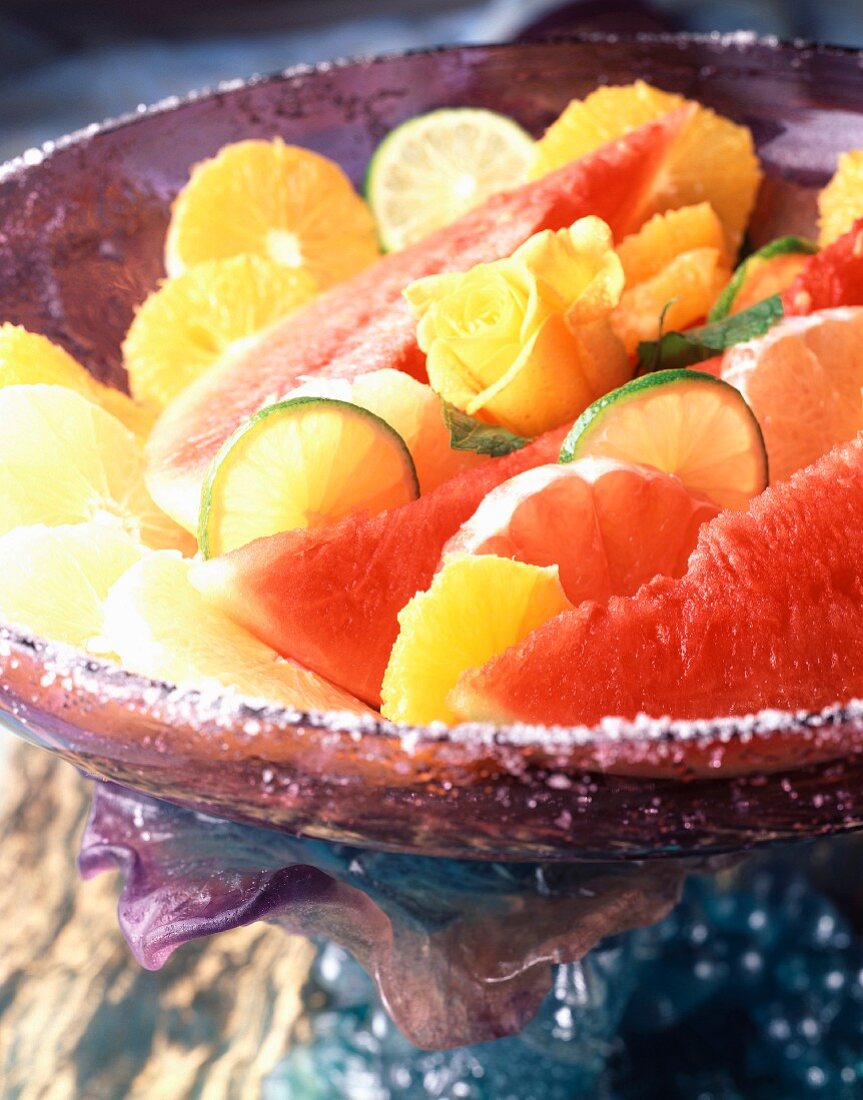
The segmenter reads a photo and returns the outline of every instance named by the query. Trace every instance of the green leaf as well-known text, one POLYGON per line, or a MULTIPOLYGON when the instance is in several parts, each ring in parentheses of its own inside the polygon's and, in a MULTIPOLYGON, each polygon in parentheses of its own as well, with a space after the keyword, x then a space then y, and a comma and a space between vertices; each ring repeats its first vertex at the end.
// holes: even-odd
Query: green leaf
POLYGON ((752 254, 738 266, 729 282, 717 299, 708 316, 708 323, 722 320, 727 316, 751 271, 754 267, 775 257, 791 253, 810 255, 818 251, 818 246, 814 242, 795 236, 784 236, 770 242, 752 254))
POLYGON ((638 349, 639 373, 649 373, 659 370, 684 368, 717 355, 729 347, 764 335, 784 314, 780 295, 774 295, 737 314, 686 332, 668 332, 658 340, 640 343, 638 349))
POLYGON ((494 457, 506 455, 525 446, 530 440, 515 434, 503 427, 482 423, 449 403, 442 402, 444 420, 450 432, 450 445, 454 450, 470 451, 494 457))

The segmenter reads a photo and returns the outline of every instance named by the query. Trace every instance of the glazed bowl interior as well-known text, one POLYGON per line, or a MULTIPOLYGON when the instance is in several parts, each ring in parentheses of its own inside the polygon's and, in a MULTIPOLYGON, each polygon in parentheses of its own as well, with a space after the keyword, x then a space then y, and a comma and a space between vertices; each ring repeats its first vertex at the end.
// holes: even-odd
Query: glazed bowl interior
MULTIPOLYGON (((302 715, 240 699, 230 692, 215 696, 150 681, 8 628, 0 630, 0 717, 17 732, 63 755, 88 772, 164 798, 238 820, 379 848, 471 858, 532 859, 636 858, 722 851, 863 825, 863 708, 852 701, 812 714, 764 714, 745 719, 607 721, 595 730, 473 726, 409 729, 343 715, 302 715)), ((602 83, 627 83, 638 77, 692 97, 752 127, 766 173, 750 235, 755 245, 782 232, 813 233, 816 189, 830 176, 839 151, 863 146, 863 67, 855 51, 785 45, 749 37, 671 37, 597 38, 495 47, 458 48, 341 63, 241 83, 163 105, 32 151, 4 168, 0 177, 0 316, 59 341, 100 379, 124 386, 119 348, 135 307, 163 276, 162 248, 171 201, 194 164, 232 140, 276 135, 334 157, 359 186, 373 148, 392 127, 409 116, 443 105, 482 105, 511 115, 537 135, 569 101, 602 83)))

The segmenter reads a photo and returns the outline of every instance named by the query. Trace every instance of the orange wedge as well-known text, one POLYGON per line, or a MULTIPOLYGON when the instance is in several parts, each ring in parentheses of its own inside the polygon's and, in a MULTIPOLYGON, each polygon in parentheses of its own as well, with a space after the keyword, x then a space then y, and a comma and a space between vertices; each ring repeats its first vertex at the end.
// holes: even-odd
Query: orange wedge
POLYGON ((836 240, 850 230, 857 219, 863 216, 863 150, 855 150, 840 154, 834 176, 820 193, 818 198, 819 220, 819 244, 822 248, 836 240))
POLYGON ((545 569, 493 556, 452 558, 437 574, 429 590, 414 597, 399 614, 400 629, 382 683, 382 714, 392 720, 412 724, 456 720, 446 698, 464 671, 478 667, 521 640, 543 622, 571 606, 560 585, 556 568, 545 569))

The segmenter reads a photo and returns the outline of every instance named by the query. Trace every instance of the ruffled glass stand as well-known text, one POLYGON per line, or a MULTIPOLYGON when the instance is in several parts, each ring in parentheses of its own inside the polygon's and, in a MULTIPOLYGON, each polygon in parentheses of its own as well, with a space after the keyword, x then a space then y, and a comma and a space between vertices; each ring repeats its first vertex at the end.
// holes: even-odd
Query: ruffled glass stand
POLYGON ((290 1051, 266 1085, 265 1100, 381 1100, 435 1097, 456 1100, 570 1100, 574 1097, 799 1098, 816 1095, 850 1099, 863 1095, 863 943, 854 933, 863 914, 863 889, 853 871, 863 852, 863 838, 847 837, 774 849, 745 857, 618 863, 535 864, 466 861, 380 853, 236 824, 98 783, 79 858, 85 877, 118 865, 125 879, 119 905, 120 924, 137 959, 156 968, 184 941, 261 919, 320 939, 320 950, 306 987, 302 1025, 285 1042, 290 1051))

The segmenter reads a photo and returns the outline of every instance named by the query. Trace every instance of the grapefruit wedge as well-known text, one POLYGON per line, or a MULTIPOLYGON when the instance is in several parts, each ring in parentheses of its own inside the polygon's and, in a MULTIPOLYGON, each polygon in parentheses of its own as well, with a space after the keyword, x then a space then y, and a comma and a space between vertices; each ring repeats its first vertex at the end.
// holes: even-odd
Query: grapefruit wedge
POLYGON ((491 489, 526 469, 555 461, 565 429, 547 434, 525 448, 464 473, 414 501, 378 515, 351 515, 326 528, 290 531, 267 537, 195 567, 189 576, 194 586, 210 601, 282 655, 289 657, 369 703, 379 705, 382 678, 399 629, 398 614, 414 595, 430 586, 445 543, 471 515, 491 489))
POLYGON ((615 597, 605 606, 587 602, 550 620, 520 643, 478 669, 465 674, 447 699, 459 719, 593 725, 606 716, 632 718, 641 713, 687 719, 749 714, 767 708, 815 710, 863 694, 863 442, 860 436, 756 498, 746 512, 725 512, 703 527, 685 575, 681 579, 656 578, 631 597, 615 597))
POLYGON ((508 256, 531 235, 543 229, 559 229, 588 214, 602 217, 618 238, 640 226, 670 149, 690 116, 691 108, 681 108, 528 185, 497 195, 453 223, 403 251, 386 257, 274 325, 247 348, 233 354, 187 388, 161 417, 150 440, 148 486, 157 503, 188 530, 195 531, 201 486, 210 462, 227 437, 255 411, 284 397, 306 376, 348 377, 390 366, 424 379, 424 358, 416 343, 416 321, 400 293, 410 283, 428 274, 467 270, 476 264, 508 256))
POLYGON ((782 293, 782 301, 785 315, 807 315, 818 310, 847 306, 863 305, 863 217, 853 223, 850 230, 816 253, 808 257, 798 275, 782 293))

